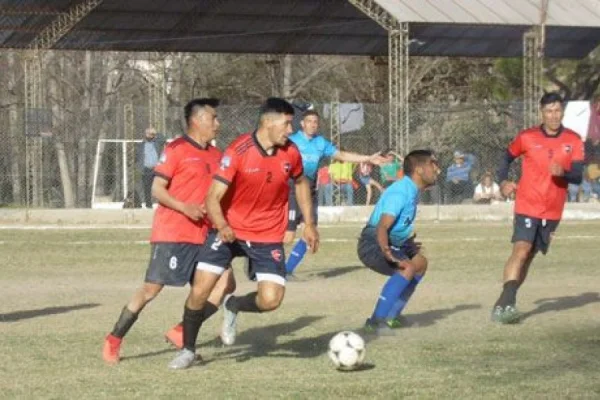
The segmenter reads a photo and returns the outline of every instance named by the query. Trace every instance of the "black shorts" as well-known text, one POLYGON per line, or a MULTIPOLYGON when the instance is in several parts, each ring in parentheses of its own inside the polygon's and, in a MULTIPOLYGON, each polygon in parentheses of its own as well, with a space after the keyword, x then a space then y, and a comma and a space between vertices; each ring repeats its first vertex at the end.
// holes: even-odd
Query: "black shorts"
POLYGON ((512 242, 523 241, 533 244, 532 251, 539 251, 546 255, 549 248, 552 237, 560 222, 559 220, 544 220, 520 214, 515 214, 514 221, 514 229, 512 238, 512 242))
POLYGON ((153 283, 172 286, 183 286, 192 280, 198 259, 199 253, 202 246, 198 244, 163 242, 152 243, 150 261, 146 273, 145 282, 153 283))
POLYGON ((203 270, 219 274, 229 267, 233 258, 238 257, 246 257, 249 259, 252 271, 250 273, 255 276, 257 281, 271 281, 285 286, 286 267, 285 269, 285 255, 284 248, 282 243, 260 243, 241 240, 237 240, 231 243, 224 243, 217 237, 217 231, 212 230, 209 234, 205 243, 199 253, 199 257, 200 261, 197 268, 203 270))
MULTIPOLYGON (((365 266, 374 271, 384 275, 390 276, 398 271, 397 264, 386 259, 377 241, 376 234, 376 229, 372 227, 365 227, 362 231, 358 243, 357 249, 358 257, 365 266)), ((413 237, 410 237, 399 246, 390 246, 393 256, 399 260, 411 260, 420 252, 414 241, 413 237)))
MULTIPOLYGON (((295 194, 295 184, 293 180, 290 180, 289 183, 290 190, 289 191, 289 200, 288 223, 287 231, 296 231, 298 225, 304 221, 302 214, 297 202, 295 194)), ((318 192, 315 185, 311 183, 311 194, 312 206, 313 220, 317 226, 318 221, 318 192)))

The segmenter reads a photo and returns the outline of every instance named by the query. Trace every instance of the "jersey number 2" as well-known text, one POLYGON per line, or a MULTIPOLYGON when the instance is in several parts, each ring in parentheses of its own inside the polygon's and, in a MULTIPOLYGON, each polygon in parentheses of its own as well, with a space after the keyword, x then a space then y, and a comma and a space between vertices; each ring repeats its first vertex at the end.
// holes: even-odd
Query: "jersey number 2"
POLYGON ((272 181, 272 172, 268 171, 266 177, 266 181, 267 183, 271 183, 272 181))

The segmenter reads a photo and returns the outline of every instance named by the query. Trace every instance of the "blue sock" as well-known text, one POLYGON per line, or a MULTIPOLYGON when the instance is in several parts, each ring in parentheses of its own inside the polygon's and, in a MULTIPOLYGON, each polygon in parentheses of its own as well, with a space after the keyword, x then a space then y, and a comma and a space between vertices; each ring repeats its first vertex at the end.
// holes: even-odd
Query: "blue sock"
POLYGON ((401 275, 395 272, 387 281, 383 287, 371 319, 377 320, 386 319, 395 303, 405 289, 409 285, 409 281, 401 275))
POLYGON ((401 313, 405 307, 415 290, 417 286, 422 279, 424 275, 415 275, 406 288, 397 299, 389 313, 387 317, 389 319, 397 318, 401 313))
POLYGON ((291 251, 291 252, 286 263, 286 274, 292 274, 293 272, 302 260, 307 250, 307 245, 304 240, 300 239, 291 251))

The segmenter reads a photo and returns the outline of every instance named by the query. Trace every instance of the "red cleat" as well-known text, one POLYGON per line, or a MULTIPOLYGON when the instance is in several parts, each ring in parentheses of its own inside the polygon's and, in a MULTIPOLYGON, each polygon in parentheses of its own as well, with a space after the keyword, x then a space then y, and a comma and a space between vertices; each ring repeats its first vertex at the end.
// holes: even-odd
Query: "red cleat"
POLYGON ((106 363, 112 365, 119 363, 120 359, 120 347, 122 342, 122 338, 115 337, 111 334, 108 334, 105 339, 103 349, 103 358, 106 363))
POLYGON ((165 337, 166 341, 171 344, 178 349, 183 349, 183 328, 182 324, 177 324, 167 332, 166 331, 165 337))

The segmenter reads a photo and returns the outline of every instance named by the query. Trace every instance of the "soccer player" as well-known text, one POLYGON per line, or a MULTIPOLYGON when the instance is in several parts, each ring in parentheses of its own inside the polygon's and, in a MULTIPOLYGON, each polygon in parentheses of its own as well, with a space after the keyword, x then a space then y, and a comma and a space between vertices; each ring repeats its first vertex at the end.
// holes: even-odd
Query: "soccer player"
POLYGON ((207 212, 216 230, 210 233, 200 255, 202 261, 198 266, 189 295, 184 308, 183 333, 184 347, 169 365, 171 369, 189 368, 194 363, 197 334, 205 318, 206 300, 218 279, 226 271, 233 257, 244 256, 250 258, 252 271, 258 283, 258 290, 243 296, 228 296, 224 302, 224 319, 221 337, 224 344, 231 344, 235 341, 237 312, 265 312, 277 309, 281 303, 285 292, 285 258, 283 244, 284 234, 287 226, 288 180, 293 178, 298 202, 302 211, 307 217, 305 221, 304 238, 313 252, 318 248, 318 235, 312 216, 309 181, 304 177, 300 152, 294 144, 288 141, 294 110, 286 100, 270 97, 261 108, 259 128, 254 132, 241 135, 226 149, 219 170, 215 175, 206 200, 207 212))
MULTIPOLYGON (((192 100, 185 106, 184 111, 188 133, 167 145, 155 170, 155 177, 152 184, 152 193, 160 203, 154 215, 151 237, 151 256, 144 283, 135 293, 132 299, 123 309, 111 333, 106 336, 103 349, 103 360, 111 365, 120 361, 120 349, 123 338, 134 324, 143 308, 160 293, 164 285, 183 286, 191 280, 198 261, 200 245, 205 241, 209 222, 205 218, 204 201, 214 173, 218 168, 222 153, 210 144, 217 134, 219 126, 216 111, 218 100, 205 98, 192 100)), ((205 318, 216 311, 225 293, 233 292, 235 283, 231 274, 225 274, 211 295, 205 308, 205 318)), ((181 347, 181 326, 176 326, 167 333, 167 339, 177 346, 181 347)))
POLYGON ((428 262, 425 256, 420 253, 420 244, 414 241, 413 227, 420 191, 435 184, 440 171, 436 158, 430 150, 414 150, 405 157, 403 164, 405 176, 388 187, 384 192, 376 204, 374 210, 360 236, 357 250, 359 258, 364 265, 376 272, 389 277, 383 287, 372 316, 366 320, 365 331, 379 335, 394 335, 393 329, 399 326, 399 315, 425 274, 428 262))
MULTIPOLYGON (((342 162, 365 163, 380 165, 389 161, 386 157, 382 156, 379 152, 372 155, 364 155, 352 152, 338 150, 336 146, 319 134, 319 114, 312 109, 304 113, 301 122, 301 129, 288 138, 296 145, 301 153, 304 173, 310 182, 313 215, 312 220, 317 224, 318 214, 317 210, 318 204, 318 193, 316 189, 316 181, 318 168, 322 159, 328 157, 342 162)), ((297 227, 303 220, 303 215, 295 200, 294 185, 290 184, 289 221, 284 241, 287 245, 293 241, 297 227)), ((292 249, 286 264, 287 275, 291 275, 302 260, 306 252, 307 243, 301 238, 292 249)))
POLYGON ((502 292, 492 310, 491 321, 506 324, 519 322, 520 315, 516 307, 516 294, 526 277, 531 263, 538 252, 547 253, 553 233, 559 225, 567 195, 568 183, 579 184, 582 180, 584 153, 584 145, 579 135, 561 125, 564 112, 562 97, 558 93, 552 92, 543 95, 540 101, 542 124, 522 131, 516 136, 509 146, 498 173, 503 195, 507 197, 516 190, 513 242, 512 252, 504 267, 504 283, 502 292), (523 157, 521 178, 518 185, 508 179, 509 164, 521 155, 523 157))

